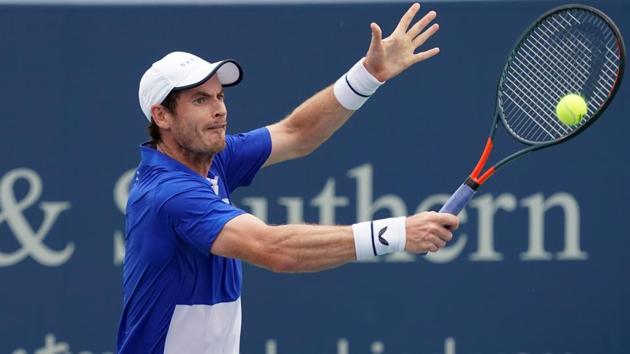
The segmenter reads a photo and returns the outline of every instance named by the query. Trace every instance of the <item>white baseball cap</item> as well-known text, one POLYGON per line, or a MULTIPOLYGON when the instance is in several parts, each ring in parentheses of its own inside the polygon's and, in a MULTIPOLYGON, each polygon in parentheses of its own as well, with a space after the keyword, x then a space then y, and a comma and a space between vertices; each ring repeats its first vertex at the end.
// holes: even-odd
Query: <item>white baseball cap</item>
POLYGON ((212 63, 189 53, 177 51, 168 54, 156 62, 145 72, 140 81, 139 90, 139 97, 140 107, 149 121, 151 121, 151 107, 156 104, 161 104, 170 92, 196 87, 204 83, 216 73, 220 82, 224 87, 236 85, 242 80, 242 69, 236 61, 229 59, 212 63))

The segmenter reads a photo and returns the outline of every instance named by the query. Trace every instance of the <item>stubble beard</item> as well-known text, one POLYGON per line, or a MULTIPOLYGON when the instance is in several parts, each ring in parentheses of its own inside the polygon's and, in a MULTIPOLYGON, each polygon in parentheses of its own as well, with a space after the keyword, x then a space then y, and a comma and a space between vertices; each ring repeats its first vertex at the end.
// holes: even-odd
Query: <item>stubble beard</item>
MULTIPOLYGON (((215 155, 223 150, 226 144, 225 137, 225 132, 222 132, 219 140, 215 139, 208 142, 208 137, 205 135, 210 133, 205 130, 201 132, 197 129, 192 129, 184 130, 180 130, 178 135, 181 137, 177 141, 180 148, 186 155, 195 160, 212 158, 215 155)), ((212 132, 209 134, 217 134, 217 132, 212 132)))

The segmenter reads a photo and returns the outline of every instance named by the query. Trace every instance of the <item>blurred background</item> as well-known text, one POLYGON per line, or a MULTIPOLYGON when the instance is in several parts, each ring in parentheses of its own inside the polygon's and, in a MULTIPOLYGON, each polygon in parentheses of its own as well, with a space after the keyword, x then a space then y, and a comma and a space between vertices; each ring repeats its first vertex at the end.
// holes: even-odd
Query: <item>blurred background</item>
MULTIPOLYGON (((213 61, 233 57, 244 66, 244 82, 226 91, 230 133, 250 130, 280 120, 306 98, 330 84, 365 54, 370 40, 369 22, 378 22, 387 36, 411 3, 362 1, 274 1, 68 1, 0 1, 0 110, 3 124, 0 132, 0 354, 115 353, 117 327, 121 309, 124 209, 130 179, 139 160, 139 144, 148 140, 137 96, 138 80, 150 64, 172 50, 185 50, 213 61)), ((248 265, 244 268, 242 354, 365 354, 478 353, 501 354, 630 353, 630 270, 628 226, 630 122, 630 89, 627 79, 604 116, 588 131, 567 143, 524 158, 494 176, 461 215, 462 224, 450 246, 427 257, 398 254, 321 273, 293 275, 276 274, 248 265)), ((251 187, 239 190, 232 198, 236 205, 271 223, 348 223, 439 208, 470 172, 482 149, 494 109, 497 81, 507 56, 521 33, 541 14, 565 1, 433 1, 423 3, 421 13, 436 9, 441 29, 423 48, 439 46, 442 52, 387 83, 340 131, 310 157, 263 169, 251 187)), ((630 37, 630 3, 626 0, 586 1, 607 13, 630 37)), ((503 134, 496 145, 515 148, 503 134)))

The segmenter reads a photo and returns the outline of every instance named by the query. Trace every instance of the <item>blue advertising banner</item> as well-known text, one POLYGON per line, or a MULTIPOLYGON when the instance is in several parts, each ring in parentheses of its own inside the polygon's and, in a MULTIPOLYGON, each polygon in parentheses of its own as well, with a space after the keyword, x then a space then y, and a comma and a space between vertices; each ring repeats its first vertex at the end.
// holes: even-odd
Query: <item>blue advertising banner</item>
MULTIPOLYGON (((124 210, 130 182, 139 160, 139 144, 147 140, 146 121, 138 105, 138 80, 150 64, 172 50, 190 51, 210 60, 234 58, 244 66, 244 82, 226 90, 230 134, 278 122, 309 96, 329 85, 366 53, 370 39, 369 22, 377 22, 388 36, 409 4, 401 3, 360 4, 93 6, 0 6, 0 63, 3 125, 0 146, 0 354, 114 353, 122 300, 121 273, 124 250, 124 210)), ((460 215, 461 225, 448 247, 425 257, 400 253, 323 272, 307 274, 277 274, 249 265, 244 268, 242 353, 289 354, 418 354, 423 353, 552 354, 630 353, 630 258, 625 255, 630 246, 625 218, 629 215, 630 90, 627 81, 603 117, 588 131, 565 144, 527 156, 496 174, 460 215)), ((547 10, 564 3, 556 1, 519 1, 511 2, 429 2, 420 11, 437 10, 441 30, 424 47, 439 46, 442 53, 387 82, 330 140, 308 157, 262 169, 252 185, 232 195, 233 203, 271 224, 298 223, 347 224, 365 220, 438 209, 465 178, 481 152, 494 110, 497 79, 513 44, 529 24, 547 10)), ((630 3, 622 0, 588 2, 610 15, 624 33, 630 33, 630 3)), ((508 149, 517 147, 502 134, 496 143, 508 149)))

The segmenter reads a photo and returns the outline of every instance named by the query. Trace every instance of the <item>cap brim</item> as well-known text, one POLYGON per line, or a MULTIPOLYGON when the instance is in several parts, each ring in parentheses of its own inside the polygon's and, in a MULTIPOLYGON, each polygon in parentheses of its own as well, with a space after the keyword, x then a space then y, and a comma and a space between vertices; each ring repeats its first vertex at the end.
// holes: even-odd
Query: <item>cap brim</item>
POLYGON ((195 74, 196 78, 190 78, 193 80, 187 80, 181 85, 174 87, 171 91, 180 91, 196 87, 202 85, 216 73, 222 86, 225 87, 234 86, 241 82, 243 77, 243 72, 239 63, 232 59, 228 59, 217 62, 211 65, 209 69, 195 74))

